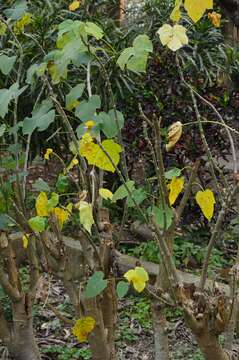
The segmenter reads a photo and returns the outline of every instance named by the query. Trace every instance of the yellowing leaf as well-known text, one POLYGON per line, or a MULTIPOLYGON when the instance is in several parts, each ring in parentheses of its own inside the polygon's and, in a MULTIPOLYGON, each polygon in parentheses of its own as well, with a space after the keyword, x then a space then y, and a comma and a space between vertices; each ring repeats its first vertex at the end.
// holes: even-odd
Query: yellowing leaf
POLYGON ((113 196, 113 193, 109 190, 104 188, 100 188, 99 191, 99 193, 102 198, 107 200, 108 199, 112 200, 113 196))
POLYGON ((180 8, 182 4, 182 0, 175 0, 175 6, 170 16, 170 19, 175 22, 178 22, 179 21, 181 17, 181 13, 180 8))
POLYGON ((180 177, 180 178, 173 177, 173 178, 169 184, 168 186, 169 190, 169 200, 170 206, 174 204, 182 190, 184 185, 184 177, 180 177))
MULTIPOLYGON (((120 155, 119 155, 122 151, 122 149, 120 145, 114 142, 114 140, 109 139, 102 141, 102 146, 106 153, 109 155, 115 166, 117 166, 120 160, 120 155)), ((99 150, 97 153, 95 160, 95 165, 104 170, 115 172, 115 168, 112 164, 107 155, 99 148, 99 150)))
POLYGON ((220 27, 221 21, 221 14, 218 13, 213 11, 214 12, 208 13, 208 17, 210 21, 211 21, 215 28, 216 27, 220 27))
POLYGON ((184 5, 185 9, 187 12, 189 16, 195 23, 201 19, 207 9, 212 9, 213 7, 213 0, 185 0, 184 5))
POLYGON ((92 205, 85 201, 81 200, 78 204, 80 217, 80 222, 85 229, 90 233, 91 233, 91 228, 94 223, 92 205))
POLYGON ((74 11, 78 9, 80 6, 80 1, 74 0, 76 1, 74 1, 69 5, 69 9, 70 11, 74 11))
POLYGON ((83 342, 87 341, 88 335, 92 332, 94 328, 96 323, 93 317, 87 316, 89 317, 84 317, 82 318, 77 320, 72 330, 73 335, 76 336, 79 341, 79 342, 83 342))
POLYGON ((25 250, 28 246, 29 242, 29 235, 28 234, 24 234, 22 238, 23 249, 24 248, 25 250))
POLYGON ((0 36, 6 35, 5 34, 7 30, 7 26, 1 21, 0 22, 0 36))
POLYGON ((82 138, 80 142, 80 155, 86 157, 87 161, 88 161, 89 165, 94 165, 104 170, 114 172, 115 168, 118 164, 120 160, 120 154, 122 150, 121 146, 110 139, 104 140, 101 145, 104 150, 104 152, 99 145, 94 143, 93 139, 89 133, 85 133, 82 138), (110 159, 111 159, 115 166, 111 163, 110 159), (107 157, 106 152, 108 155, 107 157))
POLYGON ((36 200, 36 204, 35 205, 37 213, 37 216, 48 216, 48 201, 47 194, 45 192, 41 192, 38 196, 36 200))
POLYGON ((56 207, 51 210, 51 214, 52 214, 56 217, 59 222, 60 227, 62 228, 65 222, 69 219, 70 215, 70 212, 67 210, 65 210, 59 207, 56 207))
POLYGON ((24 27, 28 25, 32 22, 32 15, 29 13, 25 13, 15 24, 14 28, 14 32, 17 34, 21 34, 24 30, 24 27))
POLYGON ((133 286, 137 292, 142 292, 144 289, 146 285, 146 283, 149 279, 148 273, 146 272, 144 268, 140 267, 135 267, 135 269, 130 270, 125 273, 124 276, 128 281, 133 283, 133 286))
POLYGON ((204 215, 209 221, 212 219, 214 211, 215 199, 213 192, 209 189, 204 190, 206 191, 198 191, 196 195, 196 201, 200 207, 204 215))
POLYGON ((181 25, 177 25, 177 24, 172 27, 172 26, 168 24, 164 24, 157 32, 163 45, 167 45, 172 51, 176 51, 185 45, 188 44, 188 38, 186 34, 186 28, 181 25))
POLYGON ((179 140, 182 134, 182 123, 178 121, 178 122, 173 123, 169 128, 168 131, 168 143, 166 146, 166 150, 169 151, 172 149, 179 140))

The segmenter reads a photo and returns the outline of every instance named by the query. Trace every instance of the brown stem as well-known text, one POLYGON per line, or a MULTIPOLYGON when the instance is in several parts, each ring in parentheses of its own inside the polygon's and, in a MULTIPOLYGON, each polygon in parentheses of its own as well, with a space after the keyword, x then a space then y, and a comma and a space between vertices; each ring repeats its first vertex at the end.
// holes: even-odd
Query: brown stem
POLYGON ((152 301, 151 306, 152 316, 154 331, 155 360, 169 360, 169 344, 167 332, 167 322, 163 313, 163 307, 157 302, 159 301, 152 301))

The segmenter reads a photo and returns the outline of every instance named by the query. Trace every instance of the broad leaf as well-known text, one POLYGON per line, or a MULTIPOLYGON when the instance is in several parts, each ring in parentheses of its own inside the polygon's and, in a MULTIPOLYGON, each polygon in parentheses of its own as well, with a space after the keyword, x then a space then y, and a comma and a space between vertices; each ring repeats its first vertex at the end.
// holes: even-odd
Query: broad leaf
POLYGON ((113 193, 109 190, 105 188, 100 188, 99 191, 100 196, 104 199, 106 200, 108 199, 112 200, 113 196, 113 193))
POLYGON ((164 175, 166 179, 170 180, 174 177, 179 177, 181 174, 181 169, 177 168, 173 168, 171 169, 166 172, 165 173, 164 175))
POLYGON ((56 188, 58 192, 63 193, 66 191, 69 185, 69 182, 68 177, 62 174, 61 173, 58 177, 56 184, 56 188))
POLYGON ((82 200, 82 201, 79 202, 79 206, 80 222, 83 227, 90 233, 91 233, 91 229, 93 224, 94 224, 93 212, 92 205, 87 202, 82 200))
POLYGON ((99 26, 94 23, 90 22, 86 22, 85 25, 85 30, 87 34, 91 35, 97 39, 98 40, 99 40, 104 36, 104 32, 103 31, 99 26))
POLYGON ((120 299, 124 297, 127 293, 129 289, 129 283, 127 283, 124 281, 120 281, 117 285, 116 292, 117 290, 117 294, 120 299))
POLYGON ((92 119, 94 116, 96 112, 96 109, 99 109, 101 106, 101 101, 99 96, 98 95, 94 95, 88 100, 90 101, 82 101, 77 107, 75 113, 75 115, 83 121, 87 121, 92 119))
POLYGON ((42 192, 50 192, 50 188, 49 186, 43 179, 39 178, 32 184, 34 185, 32 185, 35 190, 42 192))
POLYGON ((153 209, 153 213, 155 217, 156 222, 161 229, 163 229, 167 230, 169 228, 172 223, 173 215, 173 211, 170 207, 166 206, 165 212, 164 212, 162 207, 158 207, 154 206, 153 209))
POLYGON ((184 177, 180 177, 180 178, 173 177, 171 181, 168 186, 169 192, 169 200, 170 206, 174 204, 182 190, 183 190, 184 184, 184 177))
MULTIPOLYGON (((119 200, 121 200, 128 196, 129 194, 124 184, 117 189, 113 196, 112 201, 115 202, 119 200)), ((126 185, 130 192, 132 193, 135 188, 135 182, 131 180, 130 180, 126 182, 126 185)))
POLYGON ((2 55, 0 55, 0 70, 4 75, 8 75, 12 69, 14 65, 16 60, 16 56, 9 57, 4 54, 2 55))
POLYGON ((4 13, 7 17, 12 19, 13 20, 17 20, 22 17, 22 16, 27 10, 27 1, 25 0, 20 0, 15 2, 14 7, 6 9, 4 12, 4 13))
POLYGON ((31 134, 35 131, 34 130, 38 129, 38 131, 43 131, 47 129, 52 122, 53 124, 55 117, 55 110, 52 110, 53 104, 51 100, 44 100, 42 103, 33 110, 31 119, 28 117, 23 120, 23 125, 22 130, 24 135, 31 134))
POLYGON ((10 225, 11 227, 13 224, 11 220, 7 214, 0 214, 0 230, 8 230, 10 225))
POLYGON ((82 95, 83 92, 85 88, 85 84, 84 83, 80 83, 73 88, 71 90, 66 96, 66 109, 70 111, 78 105, 79 105, 79 101, 78 100, 82 95))
POLYGON ((151 41, 147 35, 140 35, 133 41, 133 46, 124 50, 123 51, 117 61, 117 63, 123 71, 126 67, 129 70, 136 72, 146 72, 146 68, 149 52, 150 54, 153 50, 153 46, 151 41))
POLYGON ((124 125, 124 118, 123 114, 119 111, 116 111, 116 114, 114 110, 111 110, 107 113, 100 113, 99 115, 101 119, 102 120, 101 125, 102 130, 107 138, 111 138, 115 137, 118 133, 117 120, 118 122, 119 127, 120 131, 123 127, 124 125))
POLYGON ((189 17, 195 22, 199 21, 202 17, 207 9, 212 9, 213 7, 213 0, 202 0, 198 1, 192 0, 185 0, 184 5, 185 9, 188 13, 189 17))
POLYGON ((32 230, 39 233, 44 231, 46 227, 46 218, 39 216, 37 216, 30 219, 29 219, 28 223, 32 230))
POLYGON ((8 109, 10 102, 19 96, 24 92, 27 87, 27 86, 22 87, 24 88, 19 89, 19 87, 18 83, 14 83, 9 89, 0 89, 0 117, 4 118, 7 113, 8 113, 8 109))
POLYGON ((87 283, 86 288, 84 294, 85 298, 90 299, 88 298, 93 298, 102 293, 107 286, 107 280, 104 280, 104 273, 100 271, 97 271, 90 277, 87 283))
POLYGON ((90 316, 86 316, 88 317, 83 317, 77 320, 72 330, 73 335, 77 338, 80 343, 83 342, 87 341, 88 337, 88 336, 93 330, 96 324, 96 323, 95 319, 90 316))
POLYGON ((204 190, 206 191, 198 191, 196 195, 196 201, 200 207, 204 215, 209 221, 212 219, 214 212, 214 206, 216 202, 215 199, 213 192, 209 189, 204 190))
POLYGON ((134 189, 132 193, 132 199, 129 195, 128 198, 128 207, 134 207, 135 205, 135 203, 139 205, 140 204, 147 198, 147 194, 143 188, 137 188, 139 189, 134 189))
POLYGON ((121 146, 113 141, 114 140, 108 139, 103 141, 100 146, 94 143, 93 139, 87 131, 83 136, 80 142, 80 155, 85 157, 87 160, 89 165, 94 165, 103 170, 115 172, 115 168, 118 164, 120 160, 120 154, 122 150, 121 146))

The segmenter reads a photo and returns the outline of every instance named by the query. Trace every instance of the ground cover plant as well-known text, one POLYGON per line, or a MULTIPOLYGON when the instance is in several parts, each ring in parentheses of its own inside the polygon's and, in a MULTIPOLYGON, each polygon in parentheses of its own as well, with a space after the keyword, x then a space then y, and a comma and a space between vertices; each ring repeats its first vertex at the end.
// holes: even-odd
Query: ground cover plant
POLYGON ((224 93, 216 96, 222 110, 228 107, 237 66, 237 49, 222 43, 220 4, 207 0, 197 3, 193 0, 151 1, 145 3, 135 21, 126 16, 123 2, 65 1, 56 2, 19 0, 0 5, 0 83, 0 129, 1 147, 0 170, 0 281, 1 288, 0 334, 5 356, 21 360, 48 358, 71 359, 115 360, 123 358, 122 346, 138 340, 139 335, 130 328, 132 323, 142 328, 146 335, 153 334, 154 344, 148 338, 155 360, 178 358, 177 350, 169 347, 168 321, 183 318, 196 352, 193 359, 230 360, 238 357, 238 350, 235 346, 238 309, 238 178, 236 140, 239 131, 223 118, 224 112, 215 105, 214 89, 224 93), (38 339, 39 330, 49 327, 59 337, 64 323, 67 338, 72 339, 71 348, 64 343, 42 346, 38 339), (124 242, 130 224, 134 240, 136 233, 146 241, 133 250, 124 242), (50 297, 51 282, 56 282, 63 300, 61 306, 50 297), (227 284, 215 280, 215 272, 222 271, 225 265, 227 284), (216 246, 227 241, 229 236, 232 247, 223 251, 216 246), (226 155, 232 156, 232 169, 224 166, 226 155), (163 81, 161 90, 154 78, 160 74, 163 81), (55 322, 48 322, 48 310, 56 317, 55 322), (189 266, 197 275, 183 272, 189 266), (141 255, 152 262, 140 260, 141 255), (223 240, 223 230, 227 230, 223 240))

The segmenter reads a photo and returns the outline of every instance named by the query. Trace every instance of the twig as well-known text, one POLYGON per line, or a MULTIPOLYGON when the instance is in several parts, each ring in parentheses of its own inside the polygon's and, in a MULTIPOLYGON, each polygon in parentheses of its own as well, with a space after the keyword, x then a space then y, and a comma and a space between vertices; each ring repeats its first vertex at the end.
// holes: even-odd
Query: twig
POLYGON ((201 291, 204 289, 206 281, 209 263, 210 258, 212 250, 217 239, 223 221, 225 217, 226 212, 228 209, 231 203, 234 199, 239 189, 239 185, 236 185, 231 193, 223 203, 215 225, 208 245, 206 254, 203 265, 200 281, 199 287, 201 291))

